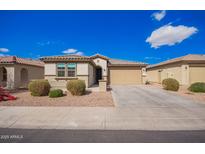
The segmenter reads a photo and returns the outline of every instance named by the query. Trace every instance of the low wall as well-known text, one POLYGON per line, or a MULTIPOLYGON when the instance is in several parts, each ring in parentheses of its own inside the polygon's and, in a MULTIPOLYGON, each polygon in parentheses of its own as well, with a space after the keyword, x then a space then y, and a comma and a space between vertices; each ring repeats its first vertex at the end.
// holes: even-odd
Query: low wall
POLYGON ((107 81, 105 80, 99 80, 99 91, 102 92, 106 92, 107 90, 107 81))

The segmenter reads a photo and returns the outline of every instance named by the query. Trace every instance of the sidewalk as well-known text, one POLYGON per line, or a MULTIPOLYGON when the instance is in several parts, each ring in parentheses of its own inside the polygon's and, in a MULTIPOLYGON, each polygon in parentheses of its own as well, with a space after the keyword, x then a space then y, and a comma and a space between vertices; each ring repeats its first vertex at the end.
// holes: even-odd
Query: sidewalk
POLYGON ((106 107, 43 107, 0 107, 0 128, 13 128, 36 129, 82 129, 105 130, 205 130, 205 114, 204 109, 196 108, 191 111, 185 110, 182 112, 180 111, 184 109, 179 110, 175 108, 140 108, 112 107, 114 108, 106 107))

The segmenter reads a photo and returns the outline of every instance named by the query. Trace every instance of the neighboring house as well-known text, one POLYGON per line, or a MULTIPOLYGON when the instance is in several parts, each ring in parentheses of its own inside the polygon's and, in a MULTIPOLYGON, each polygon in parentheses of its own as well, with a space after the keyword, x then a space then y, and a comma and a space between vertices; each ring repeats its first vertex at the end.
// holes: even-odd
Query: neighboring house
POLYGON ((142 78, 143 74, 143 70, 146 66, 146 64, 138 62, 132 62, 121 60, 112 59, 98 54, 92 56, 69 55, 59 56, 51 56, 39 58, 45 63, 45 79, 48 79, 52 87, 61 88, 66 86, 67 81, 75 79, 80 79, 85 81, 87 87, 97 84, 99 80, 106 80, 108 83, 113 85, 118 84, 142 84, 143 80, 142 78))
POLYGON ((146 70, 147 72, 147 80, 152 82, 161 83, 163 79, 168 78, 174 78, 179 81, 180 84, 183 85, 190 85, 191 83, 198 82, 205 82, 205 55, 200 55, 190 54, 185 56, 177 58, 162 62, 158 64, 152 65, 147 66, 146 70))
POLYGON ((44 77, 44 63, 40 61, 33 60, 20 58, 15 56, 9 56, 5 57, 0 57, 0 85, 7 88, 8 89, 23 88, 27 87, 29 81, 35 79, 43 79, 44 77))

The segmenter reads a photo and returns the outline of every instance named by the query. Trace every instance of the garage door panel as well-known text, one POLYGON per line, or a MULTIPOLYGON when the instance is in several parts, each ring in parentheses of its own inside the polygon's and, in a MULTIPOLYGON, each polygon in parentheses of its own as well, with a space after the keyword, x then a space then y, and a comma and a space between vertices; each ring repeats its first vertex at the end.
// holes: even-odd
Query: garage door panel
POLYGON ((205 82, 205 67, 190 67, 190 83, 199 82, 205 82))
POLYGON ((141 69, 137 67, 112 67, 114 68, 110 68, 110 84, 113 85, 121 85, 126 84, 124 85, 133 84, 140 84, 142 83, 141 74, 141 69))

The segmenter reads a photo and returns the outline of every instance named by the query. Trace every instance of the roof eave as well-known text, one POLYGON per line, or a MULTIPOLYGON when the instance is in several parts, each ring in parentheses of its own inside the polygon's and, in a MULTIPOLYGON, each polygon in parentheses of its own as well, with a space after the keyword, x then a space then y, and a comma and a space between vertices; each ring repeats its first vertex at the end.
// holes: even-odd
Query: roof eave
POLYGON ((187 60, 183 62, 187 62, 189 64, 195 64, 200 63, 201 64, 205 64, 205 60, 187 60))
POLYGON ((17 63, 11 62, 0 62, 0 64, 15 64, 17 63))
POLYGON ((199 64, 204 63, 205 63, 205 60, 180 60, 178 61, 172 62, 164 64, 158 64, 157 66, 157 64, 153 66, 148 65, 147 68, 148 69, 153 69, 154 68, 166 66, 171 64, 182 63, 192 64, 201 63, 199 64))
POLYGON ((144 67, 148 65, 146 64, 108 64, 108 67, 113 67, 117 66, 115 67, 120 66, 126 66, 137 67, 135 66, 140 67, 144 67))
POLYGON ((51 63, 66 62, 81 62, 82 63, 83 62, 90 63, 94 66, 96 66, 96 65, 92 60, 88 59, 83 59, 85 60, 81 59, 71 59, 73 60, 65 59, 41 59, 43 58, 39 59, 45 63, 51 63))

